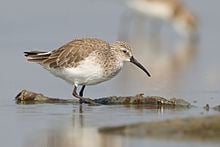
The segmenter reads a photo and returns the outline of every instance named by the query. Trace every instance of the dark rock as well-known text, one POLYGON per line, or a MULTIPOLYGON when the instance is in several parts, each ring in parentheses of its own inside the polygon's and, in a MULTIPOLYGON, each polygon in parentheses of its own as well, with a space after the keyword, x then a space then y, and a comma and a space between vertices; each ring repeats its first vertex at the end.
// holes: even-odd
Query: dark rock
MULTIPOLYGON (((113 96, 102 98, 95 99, 93 100, 89 99, 88 102, 93 102, 90 104, 114 105, 147 105, 158 106, 162 106, 170 108, 179 107, 190 108, 192 105, 188 102, 182 99, 179 99, 173 98, 169 100, 165 98, 157 96, 144 96, 144 94, 139 94, 135 96, 127 96, 123 97, 119 96, 113 96)), ((38 93, 37 93, 25 90, 22 90, 16 97, 16 102, 21 104, 36 103, 79 103, 78 99, 66 99, 52 98, 42 95, 44 94, 38 93)))

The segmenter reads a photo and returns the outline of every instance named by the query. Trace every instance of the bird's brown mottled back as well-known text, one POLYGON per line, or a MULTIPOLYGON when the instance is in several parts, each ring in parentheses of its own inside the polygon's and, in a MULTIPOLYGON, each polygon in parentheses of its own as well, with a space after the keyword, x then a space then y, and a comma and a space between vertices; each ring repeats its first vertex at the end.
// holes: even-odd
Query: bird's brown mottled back
POLYGON ((104 41, 97 39, 91 38, 88 38, 84 39, 77 39, 70 42, 61 47, 56 50, 52 51, 49 57, 41 62, 41 64, 46 65, 47 65, 51 68, 57 68, 76 67, 78 64, 80 64, 78 63, 90 55, 89 54, 96 50, 98 50, 109 49, 110 47, 108 43, 104 41))

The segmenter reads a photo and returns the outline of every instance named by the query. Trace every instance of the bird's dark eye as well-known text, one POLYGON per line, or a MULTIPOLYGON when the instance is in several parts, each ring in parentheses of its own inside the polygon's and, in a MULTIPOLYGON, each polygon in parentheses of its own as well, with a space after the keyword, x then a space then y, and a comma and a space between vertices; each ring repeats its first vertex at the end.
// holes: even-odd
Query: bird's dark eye
POLYGON ((125 50, 123 50, 123 53, 127 53, 127 51, 125 50))

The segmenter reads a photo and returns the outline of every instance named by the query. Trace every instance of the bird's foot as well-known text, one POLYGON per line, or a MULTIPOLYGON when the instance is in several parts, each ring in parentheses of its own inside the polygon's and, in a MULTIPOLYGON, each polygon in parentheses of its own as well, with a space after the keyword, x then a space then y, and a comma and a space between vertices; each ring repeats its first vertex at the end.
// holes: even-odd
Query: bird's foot
POLYGON ((82 103, 88 104, 93 106, 96 106, 101 105, 97 103, 93 100, 89 98, 85 98, 81 97, 79 101, 81 105, 82 104, 84 104, 82 103))

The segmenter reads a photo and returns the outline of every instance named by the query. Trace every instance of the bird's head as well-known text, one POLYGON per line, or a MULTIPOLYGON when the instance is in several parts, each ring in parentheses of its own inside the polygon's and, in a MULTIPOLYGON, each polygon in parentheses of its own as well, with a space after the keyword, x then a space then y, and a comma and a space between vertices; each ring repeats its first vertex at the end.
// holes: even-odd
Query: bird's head
POLYGON ((126 42, 120 41, 116 41, 115 43, 111 45, 111 49, 113 49, 117 55, 117 57, 120 61, 125 62, 127 61, 132 63, 134 64, 144 71, 150 78, 151 75, 150 74, 143 65, 140 64, 134 57, 132 51, 132 47, 126 42))

